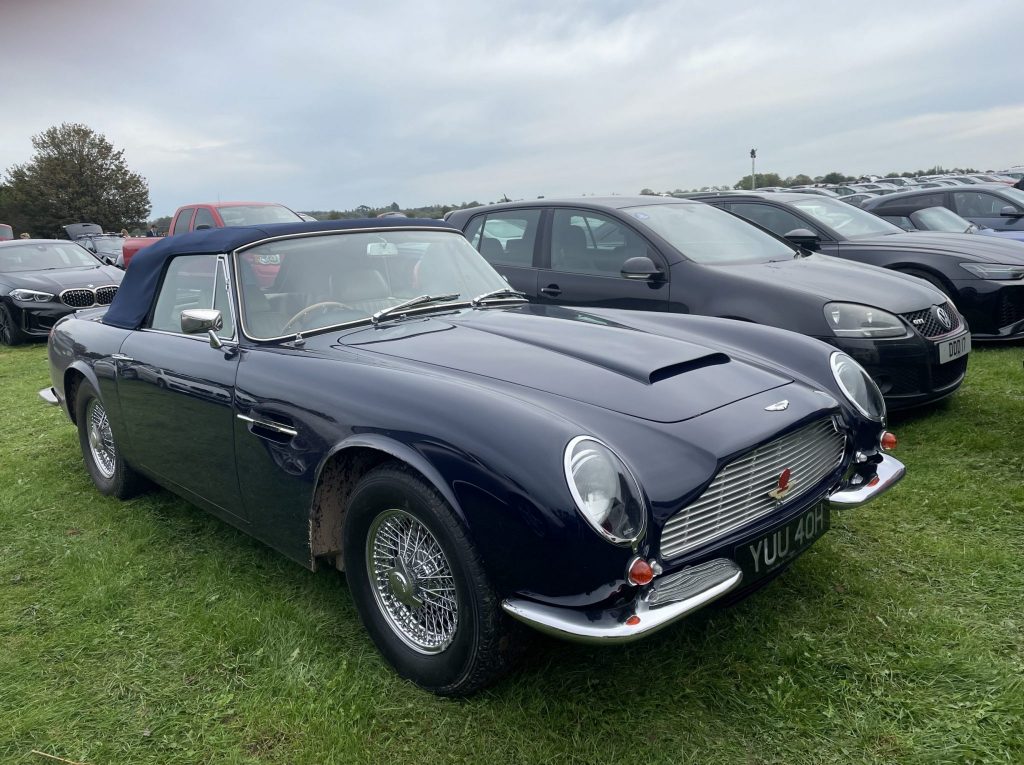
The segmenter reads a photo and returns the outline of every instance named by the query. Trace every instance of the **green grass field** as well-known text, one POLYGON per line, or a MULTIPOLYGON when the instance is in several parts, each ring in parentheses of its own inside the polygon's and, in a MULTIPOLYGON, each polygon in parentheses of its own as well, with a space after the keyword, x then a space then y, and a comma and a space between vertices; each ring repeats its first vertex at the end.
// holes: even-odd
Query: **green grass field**
POLYGON ((453 702, 433 697, 394 676, 360 628, 342 575, 309 572, 164 491, 125 503, 99 496, 86 476, 73 427, 58 410, 41 404, 35 392, 48 383, 44 346, 0 350, 0 763, 48 763, 36 750, 82 763, 251 763, 638 762, 643 763, 1024 762, 1024 373, 1021 347, 975 351, 966 385, 947 405, 893 422, 909 475, 897 489, 875 504, 834 517, 832 530, 785 575, 752 598, 730 609, 710 609, 639 644, 600 649, 539 640, 515 675, 470 700, 453 702))

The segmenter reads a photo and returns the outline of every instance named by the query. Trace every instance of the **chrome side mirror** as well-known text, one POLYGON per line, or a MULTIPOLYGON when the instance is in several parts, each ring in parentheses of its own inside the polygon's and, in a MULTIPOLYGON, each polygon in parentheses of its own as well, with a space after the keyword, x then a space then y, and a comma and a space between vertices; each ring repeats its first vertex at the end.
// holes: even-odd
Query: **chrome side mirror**
POLYGON ((223 320, 221 311, 214 309, 188 309, 181 312, 180 323, 182 332, 186 334, 193 334, 210 331, 217 332, 223 328, 223 320))

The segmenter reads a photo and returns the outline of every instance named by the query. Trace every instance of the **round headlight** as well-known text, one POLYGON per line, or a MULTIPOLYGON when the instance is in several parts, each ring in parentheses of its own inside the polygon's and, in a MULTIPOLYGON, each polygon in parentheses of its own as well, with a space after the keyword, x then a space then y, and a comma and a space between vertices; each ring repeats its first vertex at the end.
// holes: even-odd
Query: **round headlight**
POLYGON ((593 529, 609 541, 618 545, 631 545, 643 535, 646 515, 638 484, 623 462, 604 444, 590 437, 580 436, 571 440, 565 450, 564 467, 569 488, 579 511, 593 529))
POLYGON ((884 420, 886 412, 884 399, 878 387, 863 368, 845 353, 833 352, 830 359, 831 368, 835 379, 840 388, 848 399, 862 415, 870 419, 878 421, 884 420))

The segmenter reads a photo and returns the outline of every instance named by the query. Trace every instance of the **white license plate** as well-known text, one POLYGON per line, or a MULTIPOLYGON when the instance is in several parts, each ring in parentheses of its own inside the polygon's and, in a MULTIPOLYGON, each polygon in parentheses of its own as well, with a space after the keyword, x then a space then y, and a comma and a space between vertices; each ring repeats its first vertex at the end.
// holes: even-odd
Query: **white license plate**
POLYGON ((940 363, 945 363, 963 356, 967 354, 971 349, 970 334, 966 333, 958 337, 943 341, 939 343, 939 359, 940 363))

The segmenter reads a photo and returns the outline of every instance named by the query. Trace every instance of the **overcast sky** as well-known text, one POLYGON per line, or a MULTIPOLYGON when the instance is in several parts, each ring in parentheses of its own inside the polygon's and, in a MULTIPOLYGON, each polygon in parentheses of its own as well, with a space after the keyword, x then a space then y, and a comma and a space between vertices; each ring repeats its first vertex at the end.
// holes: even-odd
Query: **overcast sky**
POLYGON ((189 202, 237 199, 277 200, 299 210, 401 205, 590 193, 631 193, 735 182, 749 171, 749 148, 758 147, 758 170, 783 174, 912 170, 937 164, 995 169, 1024 163, 1024 96, 1018 60, 1024 9, 1022 0, 942 0, 823 2, 646 2, 635 0, 515 2, 367 3, 264 0, 155 3, 138 0, 2 0, 0 168, 31 159, 31 136, 61 122, 81 122, 104 134, 149 181, 155 218, 189 202))

